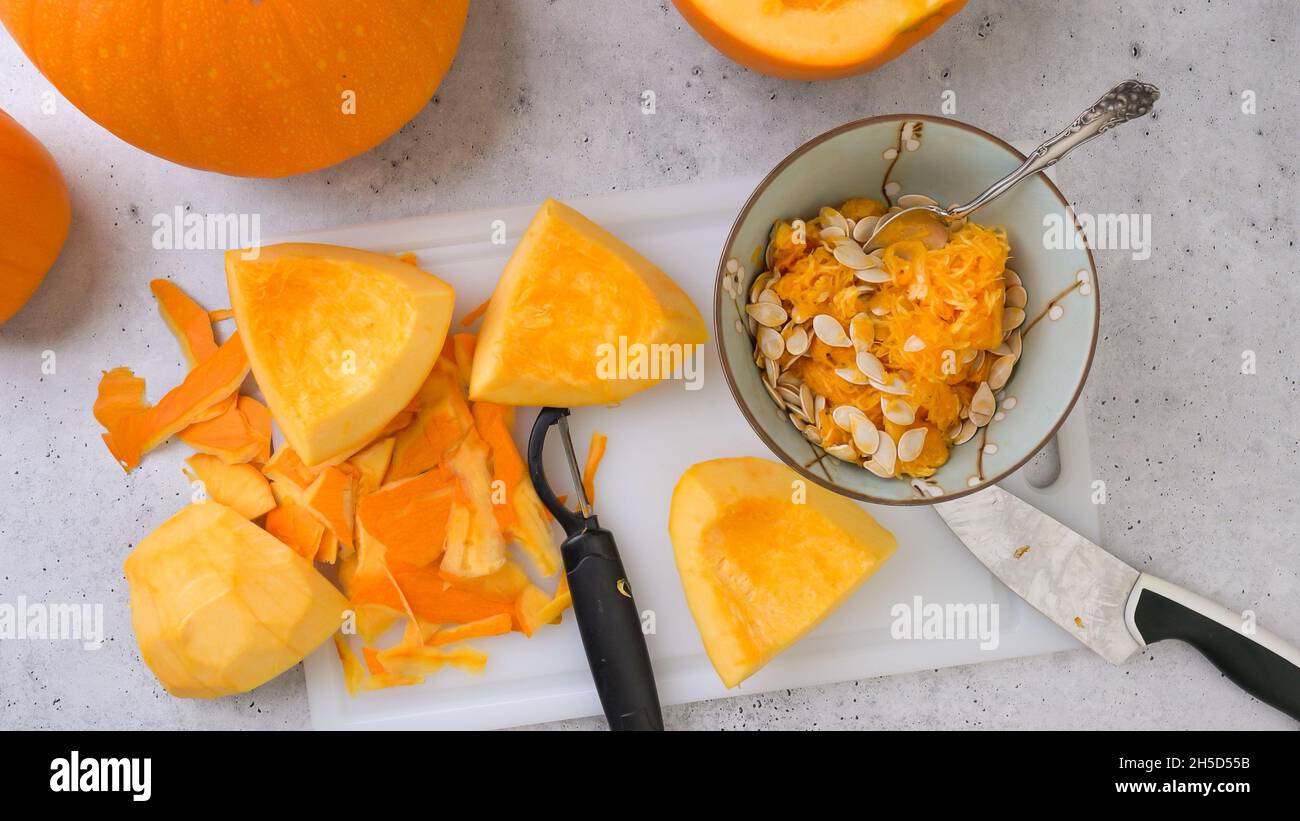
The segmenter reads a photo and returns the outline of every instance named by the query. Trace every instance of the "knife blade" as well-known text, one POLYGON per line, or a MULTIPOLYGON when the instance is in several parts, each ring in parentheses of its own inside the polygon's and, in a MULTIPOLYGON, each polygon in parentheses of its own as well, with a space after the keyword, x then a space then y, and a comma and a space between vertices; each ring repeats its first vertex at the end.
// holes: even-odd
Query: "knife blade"
POLYGON ((1000 487, 991 486, 973 494, 933 505, 950 529, 984 565, 1010 589, 1111 664, 1120 664, 1151 642, 1177 638, 1197 648, 1242 689, 1291 716, 1300 720, 1300 650, 1255 623, 1253 617, 1232 610, 1155 576, 1138 571, 1088 539, 1000 487))

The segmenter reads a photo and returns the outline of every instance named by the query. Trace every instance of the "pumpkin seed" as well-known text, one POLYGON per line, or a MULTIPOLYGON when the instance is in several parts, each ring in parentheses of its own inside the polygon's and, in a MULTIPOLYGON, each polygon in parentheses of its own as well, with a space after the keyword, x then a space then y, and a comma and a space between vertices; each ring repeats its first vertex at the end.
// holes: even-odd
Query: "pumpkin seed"
POLYGON ((837 244, 832 251, 834 258, 841 264, 856 271, 878 267, 880 262, 873 257, 869 257, 856 242, 849 241, 837 244))
POLYGON ((916 335, 911 335, 905 342, 902 349, 906 352, 918 352, 925 349, 926 343, 916 335))
POLYGON ((991 351, 995 354, 1004 356, 1009 355, 1019 358, 1022 350, 1022 336, 1020 330, 1015 330, 1010 332, 1001 344, 996 348, 991 351))
POLYGON ((781 305, 766 301, 752 302, 744 307, 747 315, 760 324, 770 329, 781 326, 788 318, 788 313, 781 305))
POLYGON ((844 236, 848 236, 849 230, 847 222, 843 215, 836 209, 828 207, 822 207, 819 212, 819 216, 824 224, 842 231, 844 236))
POLYGON ((858 407, 851 405, 839 405, 832 410, 831 417, 836 426, 847 432, 851 432, 852 428, 853 420, 857 418, 867 419, 865 413, 858 407))
POLYGON ((1005 305, 1022 309, 1025 308, 1027 301, 1027 291, 1021 286, 1016 285, 1006 288, 1005 295, 1005 305))
POLYGON ((765 288, 760 292, 756 302, 760 303, 773 304, 778 306, 782 306, 782 301, 775 291, 770 288, 765 288))
POLYGON ((861 350, 857 353, 856 360, 857 369, 869 379, 874 382, 883 383, 885 379, 885 370, 883 364, 876 356, 865 350, 861 350))
POLYGON ((808 427, 808 423, 797 413, 791 412, 788 415, 794 427, 802 433, 804 429, 808 427))
POLYGON ((785 351, 784 341, 779 332, 769 326, 760 326, 757 331, 759 350, 769 359, 779 359, 785 351))
POLYGON ((784 411, 785 407, 785 404, 775 388, 765 380, 763 382, 764 387, 769 395, 774 401, 780 410, 784 411))
POLYGON ((906 194, 898 198, 897 205, 901 208, 909 208, 921 206, 938 206, 937 201, 930 197, 919 194, 906 194))
POLYGON ((828 454, 840 460, 857 464, 858 454, 852 445, 845 444, 828 445, 825 449, 828 454))
POLYGON ((820 419, 821 415, 825 408, 828 401, 826 396, 822 395, 816 395, 814 403, 814 420, 820 419))
POLYGON ((760 302, 759 297, 769 286, 774 277, 772 272, 768 271, 760 274, 756 277, 750 288, 749 295, 749 302, 760 302))
POLYGON ((882 380, 871 380, 871 385, 877 390, 883 393, 898 395, 910 395, 910 388, 906 382, 899 376, 895 376, 887 383, 882 380))
POLYGON ((928 428, 918 427, 909 430, 900 436, 897 445, 897 457, 899 461, 910 462, 919 457, 925 444, 928 428))
POLYGON ((871 456, 877 452, 880 444, 880 432, 865 414, 852 417, 850 434, 855 448, 864 455, 871 456))
POLYGON ((968 418, 962 424, 960 432, 953 442, 954 446, 964 444, 974 437, 978 429, 977 425, 968 418))
POLYGON ((765 360, 765 378, 770 385, 775 386, 780 374, 780 369, 777 362, 770 360, 765 360))
POLYGON ((863 385, 870 384, 870 380, 856 368, 841 368, 834 370, 837 376, 847 382, 854 385, 863 385))
POLYGON ((1015 356, 1009 354, 996 359, 990 370, 988 378, 988 385, 993 390, 999 390, 1005 386, 1011 375, 1014 366, 1017 360, 1015 356))
POLYGON ((882 413, 886 419, 898 425, 903 426, 912 424, 915 419, 915 409, 907 401, 882 395, 880 402, 882 413))
POLYGON ((1017 328, 1025 321, 1025 313, 1023 309, 1016 307, 1005 307, 1003 314, 1003 326, 1004 330, 1017 328))
POLYGON ((796 357, 801 356, 807 352, 810 346, 810 338, 805 328, 800 325, 793 325, 785 336, 785 344, 787 352, 796 357))
POLYGON ((874 324, 869 315, 863 311, 852 317, 849 324, 849 337, 854 348, 858 351, 864 351, 874 342, 874 324))
POLYGON ((1020 286, 1023 284, 1021 278, 1016 271, 1009 268, 1005 268, 1003 276, 1005 282, 1008 287, 1015 286, 1020 286))
POLYGON ((802 305, 794 305, 790 311, 790 316, 793 321, 799 324, 801 324, 807 321, 806 310, 802 305))
POLYGON ((822 438, 816 427, 809 425, 803 429, 803 434, 808 441, 815 445, 822 445, 822 438))
POLYGON ((800 386, 794 386, 778 383, 777 389, 784 402, 797 408, 801 408, 800 386))
POLYGON ((815 407, 815 397, 811 389, 806 383, 800 386, 800 406, 804 417, 811 421, 815 420, 816 416, 815 407))
POLYGON ((973 397, 970 406, 970 419, 979 427, 983 427, 988 424, 996 410, 996 400, 987 381, 983 381, 980 385, 973 397))
POLYGON ((813 319, 813 332, 824 343, 833 347, 851 347, 852 343, 841 324, 834 317, 827 314, 818 314, 813 319))
POLYGON ((829 244, 831 241, 844 239, 848 237, 847 232, 835 226, 828 226, 820 230, 820 237, 824 243, 829 244))
MULTIPOLYGON (((855 276, 860 280, 866 283, 873 284, 881 284, 890 282, 892 279, 891 275, 878 264, 861 269, 855 271, 855 276)), ((877 258, 867 254, 868 259, 875 259, 877 258)))
POLYGON ((874 454, 864 462, 864 467, 882 478, 893 478, 897 457, 897 447, 894 441, 887 433, 881 432, 879 436, 878 447, 874 454))
POLYGON ((865 243, 874 231, 876 225, 879 221, 879 217, 875 216, 868 216, 858 221, 853 228, 852 238, 859 243, 865 243))

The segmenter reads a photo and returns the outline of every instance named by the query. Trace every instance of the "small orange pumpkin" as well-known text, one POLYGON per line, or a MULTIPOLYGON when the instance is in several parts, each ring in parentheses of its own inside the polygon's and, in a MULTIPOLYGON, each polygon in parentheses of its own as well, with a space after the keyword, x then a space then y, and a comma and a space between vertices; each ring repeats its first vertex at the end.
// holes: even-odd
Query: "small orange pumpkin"
POLYGON ((455 54, 468 12, 466 0, 59 0, 0 0, 0 19, 30 59, 70 102, 109 131, 139 148, 182 165, 239 176, 281 177, 329 167, 378 145, 416 115, 432 97, 455 54))
POLYGON ((4 112, 0 110, 0 250, 0 322, 0 326, 19 310, 35 292, 59 254, 69 229, 71 214, 68 192, 62 176, 52 156, 32 135, 4 112))
POLYGON ((673 0, 676 7, 693 28, 723 54, 756 72, 789 79, 812 80, 836 78, 866 72, 896 57, 931 33, 964 6, 966 0, 673 0))

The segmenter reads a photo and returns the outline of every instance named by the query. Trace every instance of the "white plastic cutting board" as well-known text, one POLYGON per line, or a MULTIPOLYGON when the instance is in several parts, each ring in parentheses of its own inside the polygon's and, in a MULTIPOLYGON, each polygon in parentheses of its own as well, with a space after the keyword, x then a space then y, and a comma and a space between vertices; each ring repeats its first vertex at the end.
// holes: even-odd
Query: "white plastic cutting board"
MULTIPOLYGON (((667 533, 669 499, 679 475, 694 462, 723 456, 748 455, 771 457, 732 402, 713 346, 709 344, 701 390, 687 391, 681 382, 666 382, 613 408, 580 408, 572 418, 575 446, 584 452, 592 429, 609 435, 608 449, 598 476, 596 506, 602 525, 615 533, 640 609, 653 611, 655 632, 647 637, 664 705, 1071 649, 1080 645, 999 584, 960 544, 931 509, 870 507, 872 514, 897 537, 900 547, 884 568, 823 624, 735 690, 725 691, 708 661, 684 599, 667 533), (891 638, 891 607, 918 597, 925 603, 998 605, 1000 641, 995 649, 981 649, 978 640, 905 640, 891 638)), ((317 728, 461 729, 506 727, 600 713, 572 615, 562 625, 544 628, 532 640, 513 634, 472 643, 489 654, 488 670, 479 677, 447 669, 419 685, 347 696, 335 650, 329 642, 304 662, 312 720, 317 728)), ((746 179, 603 195, 569 203, 635 247, 673 276, 709 318, 715 272, 729 227, 758 180, 746 179)), ((457 319, 489 297, 505 261, 537 207, 533 204, 309 232, 280 239, 332 243, 389 252, 415 252, 422 267, 452 283, 457 293, 457 319), (506 244, 490 242, 504 224, 506 244)), ((1046 491, 1035 491, 1017 476, 1002 484, 1093 540, 1099 540, 1099 515, 1090 501, 1091 471, 1084 420, 1077 411, 1060 432, 1061 478, 1046 491)), ((548 449, 548 473, 559 493, 568 487, 558 445, 548 449)), ((535 413, 519 413, 516 434, 522 447, 535 413)))

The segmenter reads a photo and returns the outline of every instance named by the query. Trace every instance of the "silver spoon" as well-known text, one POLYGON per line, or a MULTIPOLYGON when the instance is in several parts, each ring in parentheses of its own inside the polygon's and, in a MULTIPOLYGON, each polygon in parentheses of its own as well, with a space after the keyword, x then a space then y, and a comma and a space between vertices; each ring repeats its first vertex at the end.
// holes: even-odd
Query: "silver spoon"
POLYGON ((1120 124, 1149 113, 1160 94, 1156 87, 1134 80, 1127 80, 1117 85, 1105 94, 1092 106, 1083 112, 1065 129, 1036 148, 1020 166, 965 204, 946 209, 937 205, 918 205, 909 207, 880 218, 864 246, 867 251, 891 243, 882 241, 881 232, 888 226, 894 226, 894 233, 921 240, 928 248, 941 247, 947 242, 947 224, 966 217, 993 201, 1025 179, 1051 167, 1079 146, 1120 124))

